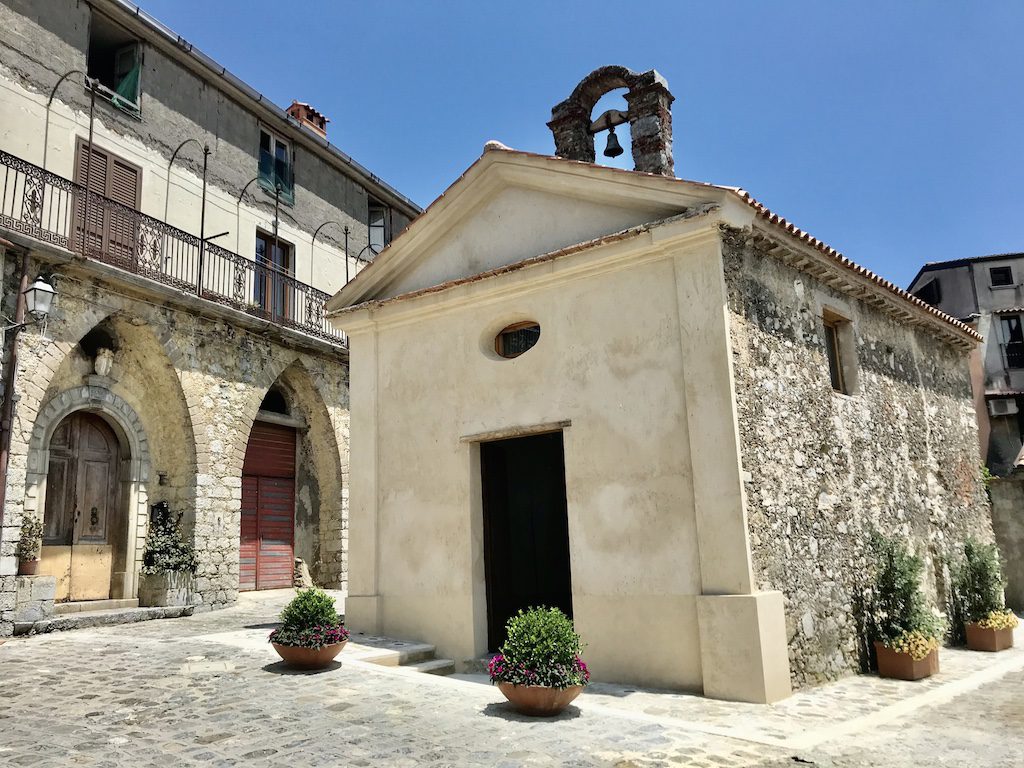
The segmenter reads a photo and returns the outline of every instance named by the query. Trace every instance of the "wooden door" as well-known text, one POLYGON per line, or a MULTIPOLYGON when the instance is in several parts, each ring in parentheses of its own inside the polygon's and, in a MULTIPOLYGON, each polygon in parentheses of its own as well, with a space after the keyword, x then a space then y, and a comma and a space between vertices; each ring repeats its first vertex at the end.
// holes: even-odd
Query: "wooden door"
POLYGON ((256 421, 250 435, 243 466, 240 538, 240 590, 288 588, 293 584, 296 434, 294 428, 256 421))
POLYGON ((483 485, 484 540, 489 649, 496 650, 505 640, 505 622, 520 609, 532 607, 556 607, 572 617, 572 595, 562 432, 490 442, 481 444, 481 466, 483 485))
POLYGON ((97 415, 82 412, 71 415, 58 426, 51 440, 44 515, 44 537, 41 570, 58 578, 58 599, 84 600, 109 598, 115 539, 125 535, 119 510, 119 445, 111 428, 97 415))

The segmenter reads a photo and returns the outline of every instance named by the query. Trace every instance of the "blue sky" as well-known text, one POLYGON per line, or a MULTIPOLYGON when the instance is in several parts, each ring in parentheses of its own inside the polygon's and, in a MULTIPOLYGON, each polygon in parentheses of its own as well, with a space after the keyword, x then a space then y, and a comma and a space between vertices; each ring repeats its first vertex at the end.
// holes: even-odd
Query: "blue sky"
MULTIPOLYGON (((332 119, 328 136, 338 146, 422 206, 428 204, 478 156, 489 138, 515 148, 551 154, 550 111, 591 70, 607 63, 661 71, 673 91, 676 173, 681 177, 743 187, 775 211, 882 275, 904 286, 924 261, 1024 250, 1024 55, 1024 2, 1008 2, 652 2, 633 3, 408 1, 362 2, 238 0, 140 0, 143 8, 283 107, 294 98, 312 103, 332 119)), ((615 105, 615 94, 597 108, 615 105)))

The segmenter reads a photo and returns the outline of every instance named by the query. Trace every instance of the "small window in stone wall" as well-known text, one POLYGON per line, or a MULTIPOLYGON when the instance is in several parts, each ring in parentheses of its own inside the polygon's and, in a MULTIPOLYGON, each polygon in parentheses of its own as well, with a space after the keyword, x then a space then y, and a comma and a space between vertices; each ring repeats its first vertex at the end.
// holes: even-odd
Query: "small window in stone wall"
POLYGON ((536 322, 529 321, 511 325, 502 330, 495 338, 495 350, 501 357, 509 359, 517 357, 532 348, 539 341, 540 327, 536 322))
POLYGON ((854 394, 856 387, 856 355, 852 325, 849 320, 826 310, 822 317, 826 351, 832 388, 836 392, 847 395, 854 394))

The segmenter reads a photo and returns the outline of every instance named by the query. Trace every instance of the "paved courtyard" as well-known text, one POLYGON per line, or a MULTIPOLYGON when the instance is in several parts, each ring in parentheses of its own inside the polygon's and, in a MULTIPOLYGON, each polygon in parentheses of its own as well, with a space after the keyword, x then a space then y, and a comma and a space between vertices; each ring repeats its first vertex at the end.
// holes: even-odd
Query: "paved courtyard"
POLYGON ((237 607, 212 614, 14 639, 0 646, 0 766, 157 766, 178 765, 317 766, 687 766, 1024 766, 1024 649, 993 655, 943 650, 941 675, 928 681, 905 683, 861 676, 804 692, 770 707, 716 702, 692 696, 594 684, 560 719, 526 720, 508 710, 499 692, 471 676, 444 678, 368 663, 358 647, 345 648, 341 664, 321 673, 294 674, 282 668, 264 637, 288 593, 245 596, 237 607))

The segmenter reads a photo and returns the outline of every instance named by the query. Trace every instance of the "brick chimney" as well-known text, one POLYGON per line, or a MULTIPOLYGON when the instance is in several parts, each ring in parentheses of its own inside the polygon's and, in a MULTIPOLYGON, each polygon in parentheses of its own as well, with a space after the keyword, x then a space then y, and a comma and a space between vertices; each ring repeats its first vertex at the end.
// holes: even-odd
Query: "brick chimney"
POLYGON ((293 101, 291 105, 286 109, 287 114, 299 121, 301 124, 309 128, 322 137, 326 138, 327 134, 326 127, 329 119, 307 103, 293 101))
POLYGON ((674 98, 668 89, 667 82, 655 69, 640 74, 622 66, 606 66, 593 71, 578 84, 568 99, 552 108, 552 120, 547 124, 554 136, 556 155, 570 159, 591 162, 595 161, 593 109, 599 99, 610 91, 620 88, 628 88, 625 96, 635 170, 674 177, 671 106, 674 98))

